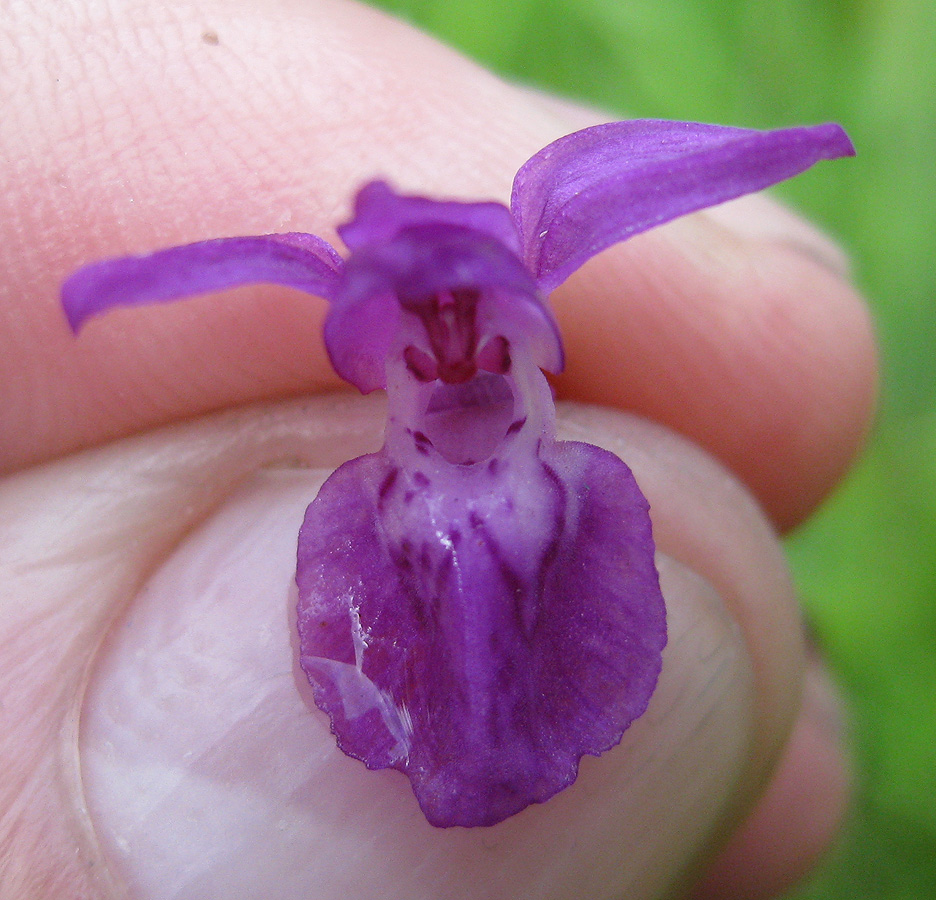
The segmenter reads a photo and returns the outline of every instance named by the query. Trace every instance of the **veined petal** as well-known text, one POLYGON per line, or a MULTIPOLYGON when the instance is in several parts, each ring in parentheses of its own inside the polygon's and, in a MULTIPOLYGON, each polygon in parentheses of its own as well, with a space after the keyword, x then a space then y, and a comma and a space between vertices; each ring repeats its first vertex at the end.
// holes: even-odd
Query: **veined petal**
POLYGON ((392 240, 402 229, 426 225, 435 226, 439 225, 458 226, 492 238, 518 256, 520 252, 519 236, 509 211, 501 202, 484 202, 442 201, 424 197, 399 194, 384 181, 373 181, 361 188, 355 198, 354 219, 338 228, 339 235, 351 251, 364 247, 383 244, 392 240))
POLYGON ((762 189, 801 172, 821 160, 854 154, 854 148, 842 129, 834 124, 766 131, 693 123, 652 120, 636 120, 595 126, 566 136, 545 147, 521 167, 514 180, 511 209, 521 235, 524 260, 543 291, 549 293, 596 253, 633 235, 683 215, 762 189))
POLYGON ((400 469, 385 452, 348 462, 332 475, 308 510, 300 539, 297 574, 301 663, 313 684, 317 704, 329 715, 341 749, 373 768, 394 767, 407 775, 426 818, 436 826, 493 825, 533 803, 542 802, 574 781, 582 754, 599 754, 618 743, 626 727, 645 710, 659 673, 666 636, 665 614, 657 577, 648 508, 627 467, 613 455, 584 443, 547 444, 538 458, 519 454, 486 464, 435 470, 436 483, 424 472, 400 469))
POLYGON ((327 242, 311 234, 288 233, 275 235, 215 239, 172 248, 145 255, 107 260, 79 269, 62 286, 62 305, 72 329, 77 331, 87 318, 118 306, 133 306, 172 301, 183 297, 220 290, 250 283, 271 283, 292 287, 326 298, 331 297, 343 266, 343 260, 327 242))

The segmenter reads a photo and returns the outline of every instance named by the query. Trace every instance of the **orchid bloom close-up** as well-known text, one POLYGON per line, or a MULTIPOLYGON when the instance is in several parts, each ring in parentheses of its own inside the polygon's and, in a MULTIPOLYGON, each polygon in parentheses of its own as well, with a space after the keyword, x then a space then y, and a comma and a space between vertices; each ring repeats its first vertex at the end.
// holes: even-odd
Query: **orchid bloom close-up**
POLYGON ((574 781, 582 755, 601 755, 645 711, 658 679, 667 634, 648 505, 624 461, 590 443, 557 441, 552 393, 543 373, 561 370, 564 350, 546 296, 589 259, 614 243, 680 216, 766 187, 824 160, 854 153, 849 140, 835 124, 767 132, 681 122, 635 120, 586 128, 551 143, 524 164, 515 177, 510 205, 401 196, 382 181, 371 182, 358 191, 352 220, 338 230, 350 254, 345 259, 320 237, 300 233, 217 239, 87 266, 63 286, 63 308, 76 331, 91 316, 119 306, 150 304, 260 281, 286 285, 329 300, 324 339, 335 371, 363 392, 386 388, 389 406, 384 447, 338 467, 308 508, 298 542, 298 623, 300 663, 343 751, 374 769, 393 767, 407 774, 425 817, 435 826, 490 826, 535 803, 543 802, 574 781))
MULTIPOLYGON (((0 45, 11 50, 0 78, 0 825, 0 900, 622 900, 772 900, 805 878, 837 839, 854 790, 847 715, 803 612, 813 610, 809 578, 795 585, 784 536, 808 522, 848 471, 871 426, 878 369, 873 322, 837 239, 761 190, 853 148, 837 124, 769 131, 615 116, 535 89, 537 66, 559 64, 562 48, 526 42, 526 27, 497 37, 522 49, 514 84, 404 21, 357 0, 125 0, 0 5, 0 45)), ((591 99, 614 108, 736 119, 735 96, 712 106, 708 76, 679 105, 630 96, 636 74, 608 59, 577 74, 608 91, 591 99)), ((839 218, 863 201, 870 156, 818 166, 778 193, 836 226, 813 197, 835 196, 839 218)), ((842 114, 857 145, 869 139, 815 80, 808 107, 745 107, 750 122, 776 128, 842 114)), ((699 56, 669 62, 645 51, 647 77, 695 79, 699 56)), ((705 43, 691 27, 678 40, 705 43)))

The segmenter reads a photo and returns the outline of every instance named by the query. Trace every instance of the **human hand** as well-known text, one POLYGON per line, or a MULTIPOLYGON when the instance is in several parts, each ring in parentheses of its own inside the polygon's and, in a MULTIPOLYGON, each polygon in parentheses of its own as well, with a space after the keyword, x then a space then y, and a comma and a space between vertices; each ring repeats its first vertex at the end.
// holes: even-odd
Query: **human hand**
POLYGON ((806 515, 841 474, 865 429, 873 392, 873 352, 865 313, 840 274, 835 251, 809 228, 757 197, 673 223, 602 255, 553 296, 569 356, 560 395, 626 409, 666 426, 584 408, 567 412, 567 432, 613 448, 631 465, 652 504, 672 637, 652 707, 614 751, 584 764, 574 788, 492 829, 437 831, 423 822, 403 778, 392 772, 370 773, 338 753, 320 715, 310 714, 295 692, 286 605, 298 521, 324 470, 376 443, 381 418, 367 401, 287 399, 337 386, 320 343, 322 304, 264 287, 172 307, 116 313, 73 340, 56 305, 65 274, 87 260, 226 234, 303 229, 326 237, 356 187, 375 174, 422 193, 503 199, 518 163, 559 134, 590 123, 589 114, 510 88, 404 27, 351 3, 285 3, 259 11, 244 6, 176 3, 162 11, 128 3, 121 10, 73 9, 73 21, 44 22, 40 12, 7 11, 3 27, 22 59, 4 102, 3 244, 1 464, 9 474, 0 488, 0 661, 3 819, 0 898, 118 895, 124 881, 140 896, 656 897, 687 883, 758 799, 774 764, 787 747, 780 775, 733 851, 742 860, 707 877, 708 896, 753 896, 795 876, 834 830, 845 790, 836 740, 817 714, 814 690, 797 716, 803 650, 796 609, 770 522, 786 528, 806 515))

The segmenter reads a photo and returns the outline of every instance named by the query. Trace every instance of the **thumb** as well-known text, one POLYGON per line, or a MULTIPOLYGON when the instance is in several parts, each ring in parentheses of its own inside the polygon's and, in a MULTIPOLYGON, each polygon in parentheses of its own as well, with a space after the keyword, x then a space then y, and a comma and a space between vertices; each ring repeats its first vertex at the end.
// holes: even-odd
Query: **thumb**
POLYGON ((304 701, 293 661, 291 610, 296 534, 304 508, 337 458, 368 451, 380 443, 381 404, 340 396, 244 408, 126 440, 11 477, 0 491, 0 510, 14 541, 2 542, 3 634, 18 650, 7 662, 3 728, 3 757, 12 761, 2 787, 15 797, 20 878, 3 897, 133 896, 143 898, 375 898, 661 897, 684 884, 710 850, 711 838, 752 803, 788 727, 799 676, 799 633, 792 597, 776 542, 757 507, 732 478, 695 448, 656 426, 615 413, 572 407, 563 412, 565 435, 606 445, 631 463, 653 507, 670 632, 661 679, 648 711, 608 754, 583 760, 579 780, 563 793, 492 828, 435 830, 424 821, 404 777, 390 770, 371 772, 337 750, 325 717, 304 701))

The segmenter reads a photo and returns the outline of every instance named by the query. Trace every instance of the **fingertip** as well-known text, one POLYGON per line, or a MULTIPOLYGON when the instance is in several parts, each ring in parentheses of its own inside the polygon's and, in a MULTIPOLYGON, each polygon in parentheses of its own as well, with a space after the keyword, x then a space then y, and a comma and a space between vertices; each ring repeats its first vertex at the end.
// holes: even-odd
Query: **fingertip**
POLYGON ((847 811, 852 778, 850 764, 843 742, 844 727, 841 699, 826 673, 817 662, 813 662, 807 672, 802 707, 788 744, 772 779, 758 806, 728 843, 692 895, 692 900, 763 900, 783 894, 805 878, 821 861, 835 843, 847 811))

